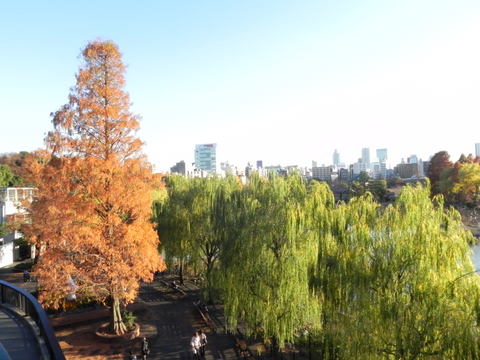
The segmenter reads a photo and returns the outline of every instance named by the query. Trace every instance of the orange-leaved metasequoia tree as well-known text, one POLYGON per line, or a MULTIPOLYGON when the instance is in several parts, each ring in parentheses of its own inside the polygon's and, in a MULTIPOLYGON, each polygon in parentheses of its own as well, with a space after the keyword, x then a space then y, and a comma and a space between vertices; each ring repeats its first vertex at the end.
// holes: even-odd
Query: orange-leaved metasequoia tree
POLYGON ((34 268, 42 290, 42 303, 57 307, 65 299, 89 297, 106 304, 110 309, 110 332, 122 335, 127 329, 122 320, 121 305, 132 302, 137 295, 140 281, 151 281, 155 272, 163 270, 165 266, 158 250, 159 240, 151 220, 153 196, 157 183, 141 150, 143 143, 135 136, 139 128, 139 116, 131 114, 129 95, 124 90, 125 81, 124 77, 125 67, 117 45, 111 41, 96 40, 87 44, 81 54, 83 62, 76 77, 76 86, 71 88, 68 103, 52 114, 54 130, 49 132, 45 140, 47 149, 37 151, 28 163, 30 180, 34 182, 38 190, 30 207, 31 223, 24 226, 24 233, 38 249, 38 261, 34 268))

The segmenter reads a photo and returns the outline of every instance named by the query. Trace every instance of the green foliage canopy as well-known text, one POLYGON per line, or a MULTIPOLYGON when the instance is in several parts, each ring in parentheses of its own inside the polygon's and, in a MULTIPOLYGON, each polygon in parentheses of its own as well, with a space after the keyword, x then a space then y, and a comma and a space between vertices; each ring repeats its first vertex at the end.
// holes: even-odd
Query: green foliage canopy
POLYGON ((370 191, 345 203, 335 203, 333 195, 326 184, 314 181, 308 184, 298 175, 284 177, 271 174, 267 179, 254 174, 247 185, 242 186, 230 179, 201 180, 173 178, 162 218, 166 230, 162 238, 164 244, 171 243, 172 251, 177 251, 180 243, 185 253, 194 254, 208 243, 214 242, 218 257, 210 269, 209 292, 214 289, 225 305, 225 315, 229 327, 234 329, 239 318, 245 322, 249 334, 261 334, 281 346, 286 342, 299 343, 307 333, 319 358, 406 359, 444 359, 479 358, 480 279, 475 273, 470 257, 471 234, 464 230, 459 213, 452 209, 445 209, 442 196, 431 200, 429 185, 406 186, 394 205, 382 209, 370 191))
POLYGON ((430 200, 428 188, 407 186, 395 204, 384 211, 369 198, 357 199, 338 209, 336 215, 337 220, 320 245, 316 285, 323 303, 323 330, 319 335, 318 342, 327 348, 338 348, 344 358, 381 358, 404 359, 427 358, 441 354, 448 358, 469 358, 469 354, 479 354, 478 344, 477 303, 480 293, 480 283, 477 276, 463 276, 474 273, 468 248, 469 233, 464 231, 458 213, 453 210, 445 210, 440 198, 435 206, 430 200))
POLYGON ((11 171, 10 167, 6 165, 0 165, 0 187, 7 187, 14 186, 15 182, 15 176, 11 171))

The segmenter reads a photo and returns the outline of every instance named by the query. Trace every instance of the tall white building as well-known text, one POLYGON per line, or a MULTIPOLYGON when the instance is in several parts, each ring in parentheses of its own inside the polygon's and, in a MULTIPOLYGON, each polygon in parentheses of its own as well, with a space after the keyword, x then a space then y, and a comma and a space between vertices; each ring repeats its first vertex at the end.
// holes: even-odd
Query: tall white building
POLYGON ((217 144, 212 143, 210 144, 202 144, 196 145, 195 150, 195 167, 197 170, 201 170, 205 172, 213 173, 217 173, 216 158, 216 148, 217 144))
POLYGON ((419 171, 419 177, 423 178, 425 176, 425 172, 424 163, 422 160, 423 159, 419 159, 418 165, 419 171))
POLYGON ((476 157, 480 156, 480 143, 476 143, 475 146, 475 155, 476 157))
POLYGON ((333 163, 333 165, 337 168, 339 167, 340 163, 340 155, 337 151, 336 148, 335 150, 332 157, 333 163))
POLYGON ((386 161, 388 158, 387 153, 387 149, 377 149, 376 152, 377 157, 380 163, 386 161))
POLYGON ((378 159, 378 163, 374 164, 374 170, 373 168, 374 177, 377 178, 386 178, 386 162, 388 158, 388 156, 387 149, 383 148, 385 149, 377 149, 376 151, 376 155, 378 159))
POLYGON ((362 148, 362 156, 361 158, 366 170, 367 171, 371 170, 370 151, 370 149, 368 148, 362 148))

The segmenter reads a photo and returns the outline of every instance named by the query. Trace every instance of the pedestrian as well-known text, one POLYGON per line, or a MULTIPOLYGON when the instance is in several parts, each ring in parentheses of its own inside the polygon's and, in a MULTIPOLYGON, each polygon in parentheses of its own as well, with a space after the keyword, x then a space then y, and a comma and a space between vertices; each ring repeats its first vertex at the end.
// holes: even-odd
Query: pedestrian
POLYGON ((200 353, 202 357, 205 357, 205 347, 207 343, 207 339, 206 334, 202 331, 201 330, 199 335, 200 337, 200 345, 201 345, 200 349, 200 353))
POLYGON ((143 360, 147 360, 147 355, 151 354, 150 353, 149 346, 148 348, 148 343, 146 337, 143 337, 142 344, 141 343, 142 350, 143 360))
POLYGON ((199 351, 201 346, 200 337, 198 332, 195 332, 194 335, 191 340, 190 345, 191 345, 194 358, 196 358, 200 359, 200 355, 199 351))
POLYGON ((130 353, 129 360, 137 360, 137 356, 135 355, 134 354, 133 350, 130 350, 130 353))
POLYGON ((23 273, 24 282, 30 281, 30 274, 28 270, 24 270, 23 273))

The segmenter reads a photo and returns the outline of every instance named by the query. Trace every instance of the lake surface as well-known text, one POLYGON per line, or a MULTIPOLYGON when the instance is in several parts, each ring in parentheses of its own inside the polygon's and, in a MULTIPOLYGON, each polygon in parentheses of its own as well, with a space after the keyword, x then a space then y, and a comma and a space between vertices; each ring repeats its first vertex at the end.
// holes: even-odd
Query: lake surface
POLYGON ((475 270, 480 270, 480 243, 478 243, 474 246, 472 246, 473 253, 472 253, 471 257, 473 262, 475 266, 475 270))

